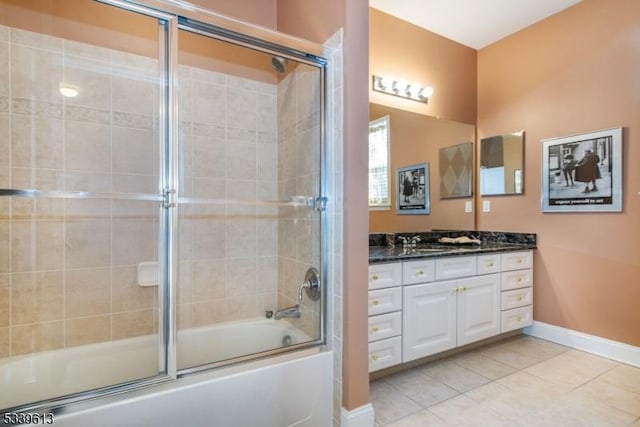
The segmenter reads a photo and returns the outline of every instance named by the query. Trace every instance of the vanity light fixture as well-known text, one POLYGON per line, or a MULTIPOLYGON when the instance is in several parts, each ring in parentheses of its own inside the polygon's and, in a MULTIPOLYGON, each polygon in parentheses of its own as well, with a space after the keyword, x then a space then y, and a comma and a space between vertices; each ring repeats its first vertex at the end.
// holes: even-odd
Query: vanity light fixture
POLYGON ((430 86, 424 86, 414 83, 410 84, 403 80, 399 79, 395 79, 390 76, 380 76, 372 75, 372 87, 374 91, 376 91, 417 101, 427 103, 429 98, 433 95, 433 88, 430 86))

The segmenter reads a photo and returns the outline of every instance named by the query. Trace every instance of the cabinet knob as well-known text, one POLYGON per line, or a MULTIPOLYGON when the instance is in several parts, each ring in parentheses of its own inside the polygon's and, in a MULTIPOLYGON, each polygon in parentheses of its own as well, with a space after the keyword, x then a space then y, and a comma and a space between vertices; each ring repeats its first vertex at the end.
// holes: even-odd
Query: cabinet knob
POLYGON ((373 300, 372 302, 372 306, 373 305, 375 306, 379 304, 379 301, 377 300, 373 300))
POLYGON ((377 355, 372 355, 371 358, 373 362, 374 360, 374 362, 378 360, 379 356, 377 355))
POLYGON ((379 328, 377 326, 373 326, 375 327, 372 327, 372 332, 374 332, 374 333, 379 331, 379 328))
POLYGON ((420 270, 416 273, 420 276, 422 276, 424 274, 423 270, 420 270))
POLYGON ((464 287, 460 290, 463 292, 464 292, 468 289, 465 287, 464 287))
POLYGON ((518 296, 517 299, 517 301, 522 301, 523 297, 522 296, 518 296))
POLYGON ((494 266, 493 262, 489 262, 488 265, 489 268, 492 268, 494 266))
POLYGON ((521 282, 522 281, 522 277, 520 276, 517 277, 517 282, 521 282))
POLYGON ((379 279, 379 276, 375 274, 372 276, 372 280, 376 281, 377 280, 379 279))
POLYGON ((521 258, 517 258, 516 261, 516 263, 520 264, 521 262, 522 264, 522 259, 521 258))

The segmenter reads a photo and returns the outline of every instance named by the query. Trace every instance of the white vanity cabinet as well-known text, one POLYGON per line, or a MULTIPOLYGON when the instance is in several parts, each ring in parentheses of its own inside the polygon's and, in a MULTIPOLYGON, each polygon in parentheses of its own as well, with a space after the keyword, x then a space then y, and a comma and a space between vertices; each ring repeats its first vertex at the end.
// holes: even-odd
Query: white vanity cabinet
POLYGON ((371 372, 401 363, 402 305, 402 262, 369 265, 368 296, 368 310, 369 372, 371 372))
POLYGON ((501 280, 501 332, 506 332, 531 325, 533 321, 533 314, 532 310, 533 298, 533 251, 520 251, 518 252, 503 253, 501 256, 502 267, 501 280))
POLYGON ((496 335, 500 333, 500 273, 487 275, 462 278, 457 280, 441 281, 412 286, 403 287, 403 363, 496 335))
POLYGON ((455 256, 389 263, 373 264, 369 266, 369 372, 411 361, 532 324, 533 251, 528 251, 498 252, 479 255, 455 256))

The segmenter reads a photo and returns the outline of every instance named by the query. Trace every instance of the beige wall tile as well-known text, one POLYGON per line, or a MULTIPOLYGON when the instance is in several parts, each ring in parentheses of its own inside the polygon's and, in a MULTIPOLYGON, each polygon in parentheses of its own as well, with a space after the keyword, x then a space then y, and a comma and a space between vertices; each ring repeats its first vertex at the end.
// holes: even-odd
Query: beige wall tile
POLYGON ((109 110, 111 106, 111 79, 109 73, 110 66, 109 62, 109 58, 90 58, 86 56, 81 56, 71 55, 65 52, 64 73, 64 84, 76 89, 78 93, 77 97, 66 98, 65 103, 69 105, 75 105, 104 110, 109 110))
POLYGON ((128 173, 146 175, 152 175, 156 161, 154 157, 154 132, 150 129, 140 129, 117 127, 112 127, 113 163, 112 170, 116 173, 128 173))
POLYGON ((65 346, 70 347, 108 341, 111 339, 111 315, 104 315, 100 316, 86 317, 81 318, 67 319, 65 322, 65 346))
POLYGON ((154 310, 141 310, 139 311, 132 311, 116 313, 113 314, 113 333, 112 339, 115 340, 145 335, 149 335, 153 333, 154 315, 154 310))
POLYGON ((107 314, 111 312, 111 269, 107 268, 98 268, 94 269, 67 270, 65 274, 65 319, 90 316, 103 314, 107 314))
POLYGON ((157 113, 157 92, 158 88, 154 81, 158 81, 157 68, 150 68, 144 71, 133 71, 138 75, 125 75, 119 74, 116 68, 112 80, 113 94, 112 107, 114 111, 133 113, 147 116, 151 116, 157 113))
POLYGON ((154 223, 143 218, 139 220, 131 220, 113 219, 112 244, 113 246, 112 257, 114 265, 136 265, 141 262, 149 261, 153 261, 157 259, 157 247, 155 243, 155 230, 154 223))
POLYGON ((225 320, 228 321, 246 319, 255 317, 259 315, 255 296, 246 296, 242 297, 229 297, 226 299, 225 314, 225 320))
POLYGON ((62 169, 63 139, 63 123, 61 119, 42 117, 36 117, 20 115, 11 115, 11 165, 15 166, 62 169))
MULTIPOLYGON (((224 131, 223 129, 219 135, 211 136, 199 136, 197 135, 193 137, 193 169, 192 174, 196 177, 224 178, 227 172, 226 165, 224 131)), ((231 163, 230 167, 235 166, 231 163)))
POLYGON ((65 124, 65 167, 70 170, 85 171, 96 173, 105 173, 111 171, 111 130, 109 126, 105 124, 86 122, 88 121, 79 121, 67 120, 65 124))
POLYGON ((63 286, 62 271, 46 271, 39 272, 15 273, 11 275, 11 325, 16 325, 57 320, 63 319, 63 286))
POLYGON ((227 275, 226 264, 225 260, 217 259, 210 260, 193 261, 193 280, 192 301, 195 303, 205 300, 218 299, 224 298, 226 294, 225 288, 227 275))
POLYGON ((11 326, 11 355, 13 356, 62 348, 64 345, 64 333, 62 320, 52 322, 11 326))
POLYGON ((249 257, 247 258, 228 258, 226 261, 226 273, 227 277, 226 286, 226 294, 227 298, 249 296, 255 296, 256 292, 257 272, 256 257, 249 257))
POLYGON ((66 268, 82 268, 105 267, 110 266, 111 260, 111 228, 110 221, 106 220, 77 220, 79 221, 68 222, 65 226, 65 260, 66 268))
POLYGON ((9 45, 5 39, 0 42, 0 96, 8 96, 10 92, 10 80, 9 53, 9 45))
POLYGON ((157 292, 158 287, 142 287, 137 284, 137 267, 113 267, 112 272, 112 308, 114 312, 128 311, 153 308, 154 302, 154 297, 157 292))
POLYGON ((7 222, 0 221, 0 273, 7 273, 11 271, 11 250, 10 231, 11 225, 7 222))
POLYGON ((10 327, 0 327, 0 358, 5 358, 10 356, 10 327))
POLYGON ((0 327, 9 326, 10 322, 10 274, 0 274, 0 327))
POLYGON ((62 96, 59 92, 59 82, 62 81, 62 54, 39 48, 34 48, 23 45, 13 45, 11 51, 11 93, 14 98, 21 98, 51 102, 62 103, 62 96))
POLYGON ((225 318, 225 299, 220 299, 218 300, 211 300, 200 302, 196 302, 192 304, 192 326, 195 327, 211 325, 222 322, 229 319, 225 318))
POLYGON ((193 93, 198 95, 193 97, 193 121, 196 123, 204 123, 216 125, 225 125, 225 105, 219 101, 225 98, 225 87, 217 84, 210 84, 199 81, 193 81, 193 93))

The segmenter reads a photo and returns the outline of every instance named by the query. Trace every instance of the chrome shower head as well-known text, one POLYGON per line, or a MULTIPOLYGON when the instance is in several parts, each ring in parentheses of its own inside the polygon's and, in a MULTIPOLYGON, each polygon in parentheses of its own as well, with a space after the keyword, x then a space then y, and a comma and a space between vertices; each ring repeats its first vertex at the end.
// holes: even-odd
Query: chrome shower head
POLYGON ((271 64, 274 70, 275 71, 280 74, 284 74, 287 61, 286 59, 278 56, 272 56, 271 59, 271 64))

